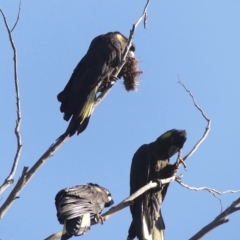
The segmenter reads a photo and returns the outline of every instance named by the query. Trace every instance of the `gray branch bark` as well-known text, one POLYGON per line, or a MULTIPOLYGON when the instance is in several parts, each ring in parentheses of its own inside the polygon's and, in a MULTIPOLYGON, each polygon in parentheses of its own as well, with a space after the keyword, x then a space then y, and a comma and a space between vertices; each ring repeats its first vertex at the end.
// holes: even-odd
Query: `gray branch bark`
POLYGON ((16 106, 17 118, 15 128, 15 132, 17 143, 17 148, 13 162, 11 170, 9 174, 3 183, 0 187, 0 194, 2 194, 14 181, 14 176, 16 172, 21 153, 22 148, 22 144, 20 131, 21 121, 21 114, 20 97, 19 84, 17 66, 17 50, 13 41, 12 34, 13 31, 17 25, 20 16, 21 6, 21 0, 20 0, 18 12, 17 19, 11 31, 6 18, 3 11, 0 8, 0 12, 3 18, 6 29, 8 34, 9 40, 10 43, 13 51, 14 73, 14 79, 16 98, 16 106))
POLYGON ((228 218, 230 214, 231 214, 239 210, 240 210, 240 198, 239 198, 231 204, 226 210, 221 213, 211 222, 202 228, 202 229, 189 239, 190 240, 196 240, 200 239, 209 232, 215 228, 223 224, 228 222, 229 220, 228 218))
POLYGON ((19 179, 11 192, 5 201, 0 208, 0 219, 2 219, 5 214, 9 208, 10 208, 13 203, 15 199, 19 198, 19 195, 21 191, 31 179, 33 176, 37 171, 58 149, 69 137, 67 136, 64 138, 60 138, 52 145, 49 148, 37 161, 28 171, 28 167, 24 167, 22 173, 21 177, 19 179))
MULTIPOLYGON (((208 135, 210 131, 211 124, 211 120, 207 117, 203 110, 200 108, 196 102, 194 97, 190 90, 187 89, 185 85, 181 82, 179 76, 178 77, 178 83, 184 88, 186 92, 188 92, 193 101, 194 105, 201 114, 206 121, 207 121, 207 125, 204 132, 202 137, 200 139, 194 146, 190 152, 182 159, 184 162, 193 155, 193 154, 198 148, 206 138, 208 135)), ((178 165, 179 167, 181 163, 183 164, 183 162, 180 161, 179 163, 178 161, 178 165)))

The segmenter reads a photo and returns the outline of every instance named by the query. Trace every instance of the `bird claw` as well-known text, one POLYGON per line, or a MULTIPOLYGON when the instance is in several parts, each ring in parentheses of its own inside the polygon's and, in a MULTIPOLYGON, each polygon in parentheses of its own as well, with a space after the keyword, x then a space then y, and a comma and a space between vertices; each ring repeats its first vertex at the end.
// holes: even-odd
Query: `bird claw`
POLYGON ((156 187, 160 189, 162 188, 162 184, 161 179, 159 179, 155 178, 154 180, 153 178, 153 182, 157 183, 157 186, 156 187))
POLYGON ((113 84, 120 78, 117 77, 112 75, 111 77, 110 75, 110 83, 113 84))
POLYGON ((96 214, 94 217, 95 222, 103 224, 104 220, 105 222, 104 216, 103 218, 100 214, 96 214))

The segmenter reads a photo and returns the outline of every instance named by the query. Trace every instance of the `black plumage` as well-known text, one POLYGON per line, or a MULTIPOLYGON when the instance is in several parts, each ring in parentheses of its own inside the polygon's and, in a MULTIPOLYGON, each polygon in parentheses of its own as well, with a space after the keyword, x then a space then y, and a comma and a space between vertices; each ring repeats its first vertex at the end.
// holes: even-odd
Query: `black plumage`
MULTIPOLYGON (((109 33, 101 35, 93 39, 87 52, 75 68, 69 81, 62 92, 59 93, 57 97, 58 101, 61 102, 60 111, 64 113, 64 120, 68 121, 71 120, 67 129, 64 135, 73 135, 77 132, 79 134, 85 130, 87 126, 94 107, 94 103, 96 99, 97 94, 102 91, 116 80, 113 77, 114 71, 120 64, 126 47, 128 42, 127 38, 119 32, 109 32, 109 33)), ((123 67, 118 76, 118 78, 124 77, 124 84, 127 91, 131 90, 135 90, 138 82, 137 77, 141 72, 137 68, 138 61, 134 56, 135 46, 132 44, 129 52, 127 56, 126 63, 123 67)))
MULTIPOLYGON (((176 170, 176 166, 169 163, 170 158, 182 148, 186 139, 186 132, 182 130, 171 129, 163 134, 155 141, 149 144, 145 144, 140 147, 133 156, 130 174, 130 194, 132 194, 151 181, 157 179, 163 179, 172 176, 176 170)), ((169 183, 160 188, 155 188, 148 191, 135 199, 134 204, 130 208, 132 216, 132 222, 129 229, 128 240, 134 239, 136 236, 140 240, 164 240, 164 231, 165 227, 160 208, 161 204, 164 199, 169 183)))
POLYGON ((98 216, 104 208, 112 205, 113 201, 111 197, 111 193, 106 189, 96 184, 89 183, 84 185, 78 185, 70 188, 66 188, 58 192, 55 198, 55 204, 57 212, 57 217, 60 224, 64 224, 63 232, 61 240, 70 239, 73 236, 79 236, 84 234, 90 230, 91 218, 98 216))

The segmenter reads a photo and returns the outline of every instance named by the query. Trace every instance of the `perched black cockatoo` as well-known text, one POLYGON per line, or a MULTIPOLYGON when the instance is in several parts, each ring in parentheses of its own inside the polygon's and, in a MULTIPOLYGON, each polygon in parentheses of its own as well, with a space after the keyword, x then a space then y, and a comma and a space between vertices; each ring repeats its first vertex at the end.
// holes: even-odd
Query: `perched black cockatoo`
MULTIPOLYGON (((72 136, 77 132, 79 134, 85 130, 88 124, 89 120, 94 108, 94 104, 97 94, 104 91, 109 85, 113 84, 116 80, 113 76, 114 72, 121 62, 126 47, 128 42, 127 38, 119 32, 111 32, 98 36, 93 39, 87 52, 75 68, 69 81, 62 92, 60 92, 57 96, 58 101, 61 102, 60 111, 64 113, 64 120, 69 121, 70 117, 71 120, 67 129, 63 136, 69 135, 72 136)), ((138 82, 137 76, 143 72, 138 70, 138 61, 134 56, 135 46, 132 44, 128 53, 125 64, 119 74, 118 78, 124 77, 124 84, 127 91, 134 90, 136 89, 138 82)))
POLYGON ((57 211, 57 217, 60 224, 64 224, 62 236, 61 240, 69 239, 73 236, 79 236, 84 234, 90 230, 91 218, 97 217, 97 219, 101 218, 100 214, 103 209, 112 205, 113 201, 110 192, 106 189, 96 184, 89 183, 84 185, 78 185, 70 188, 66 188, 58 192, 55 198, 55 204, 57 211))
MULTIPOLYGON (((163 134, 155 141, 149 144, 145 144, 140 147, 133 156, 130 174, 130 194, 132 194, 142 187, 149 183, 151 181, 158 179, 162 179, 170 177, 176 172, 176 166, 169 163, 170 158, 182 148, 186 139, 186 132, 182 130, 171 129, 163 134)), ((164 231, 165 227, 160 208, 161 204, 164 199, 169 184, 167 184, 162 187, 157 187, 146 192, 134 200, 134 204, 130 206, 132 217, 132 222, 129 229, 128 240, 132 240, 136 237, 140 240, 164 240, 164 231)))

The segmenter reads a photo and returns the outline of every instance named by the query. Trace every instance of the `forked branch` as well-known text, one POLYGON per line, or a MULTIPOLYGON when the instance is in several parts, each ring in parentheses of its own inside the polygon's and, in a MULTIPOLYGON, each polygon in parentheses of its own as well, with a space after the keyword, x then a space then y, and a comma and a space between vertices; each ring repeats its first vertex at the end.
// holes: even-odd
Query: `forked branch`
POLYGON ((190 90, 187 89, 185 85, 181 82, 179 76, 178 77, 178 82, 189 94, 193 101, 194 105, 201 114, 206 121, 207 121, 207 125, 204 132, 202 137, 200 139, 194 146, 190 152, 184 157, 183 158, 182 160, 185 161, 194 153, 206 138, 207 137, 210 130, 211 125, 211 121, 206 115, 204 112, 199 106, 196 102, 196 101, 193 95, 190 90))
MULTIPOLYGON (((147 2, 145 6, 142 14, 138 21, 135 23, 130 31, 130 35, 128 39, 128 43, 126 48, 124 52, 122 60, 120 64, 116 69, 113 75, 113 78, 117 78, 117 77, 125 63, 126 63, 126 58, 132 44, 133 39, 135 31, 140 22, 144 19, 144 26, 146 29, 147 19, 147 10, 150 3, 150 0, 147 0, 147 2)), ((98 97, 95 102, 94 107, 95 108, 104 98, 109 92, 110 90, 113 86, 115 82, 113 81, 111 85, 110 83, 98 97)))
POLYGON ((216 198, 219 200, 221 208, 221 212, 223 211, 223 207, 221 198, 219 196, 224 194, 231 193, 240 193, 240 190, 230 190, 222 191, 222 192, 212 188, 208 187, 202 187, 196 188, 198 187, 192 187, 186 184, 181 181, 181 177, 176 177, 175 181, 179 183, 179 184, 185 188, 189 189, 187 190, 200 191, 206 191, 210 193, 216 198))
POLYGON ((14 176, 16 172, 22 148, 22 144, 20 131, 21 121, 21 116, 20 97, 19 84, 17 66, 17 50, 13 41, 12 33, 15 28, 17 25, 20 16, 21 6, 21 0, 20 0, 17 19, 11 31, 7 21, 7 20, 3 11, 0 8, 0 12, 3 18, 6 29, 8 34, 9 40, 10 43, 13 51, 14 73, 15 95, 16 93, 16 108, 17 116, 15 128, 15 132, 17 143, 17 148, 13 162, 11 170, 9 174, 0 187, 0 194, 4 192, 14 181, 14 176))
MULTIPOLYGON (((191 240, 195 240, 200 239, 207 233, 218 226, 229 221, 227 217, 232 213, 236 211, 240 210, 240 198, 233 202, 229 208, 222 212, 223 208, 221 198, 217 195, 220 195, 228 193, 239 193, 240 191, 240 190, 229 190, 221 192, 212 188, 206 187, 202 187, 198 188, 194 187, 191 187, 181 181, 181 177, 176 177, 175 181, 176 181, 182 186, 190 190, 199 191, 200 191, 204 190, 209 192, 210 193, 220 201, 221 209, 221 214, 220 214, 210 223, 203 228, 196 234, 191 238, 189 239, 191 240)), ((193 95, 180 80, 179 75, 178 78, 178 82, 189 94, 193 101, 194 105, 201 114, 206 121, 207 121, 207 125, 202 137, 200 139, 194 146, 190 152, 183 158, 181 158, 181 153, 180 151, 176 162, 176 163, 178 167, 182 164, 185 166, 184 162, 196 151, 201 144, 206 138, 210 130, 211 122, 211 121, 206 115, 196 102, 196 101, 193 95)))

